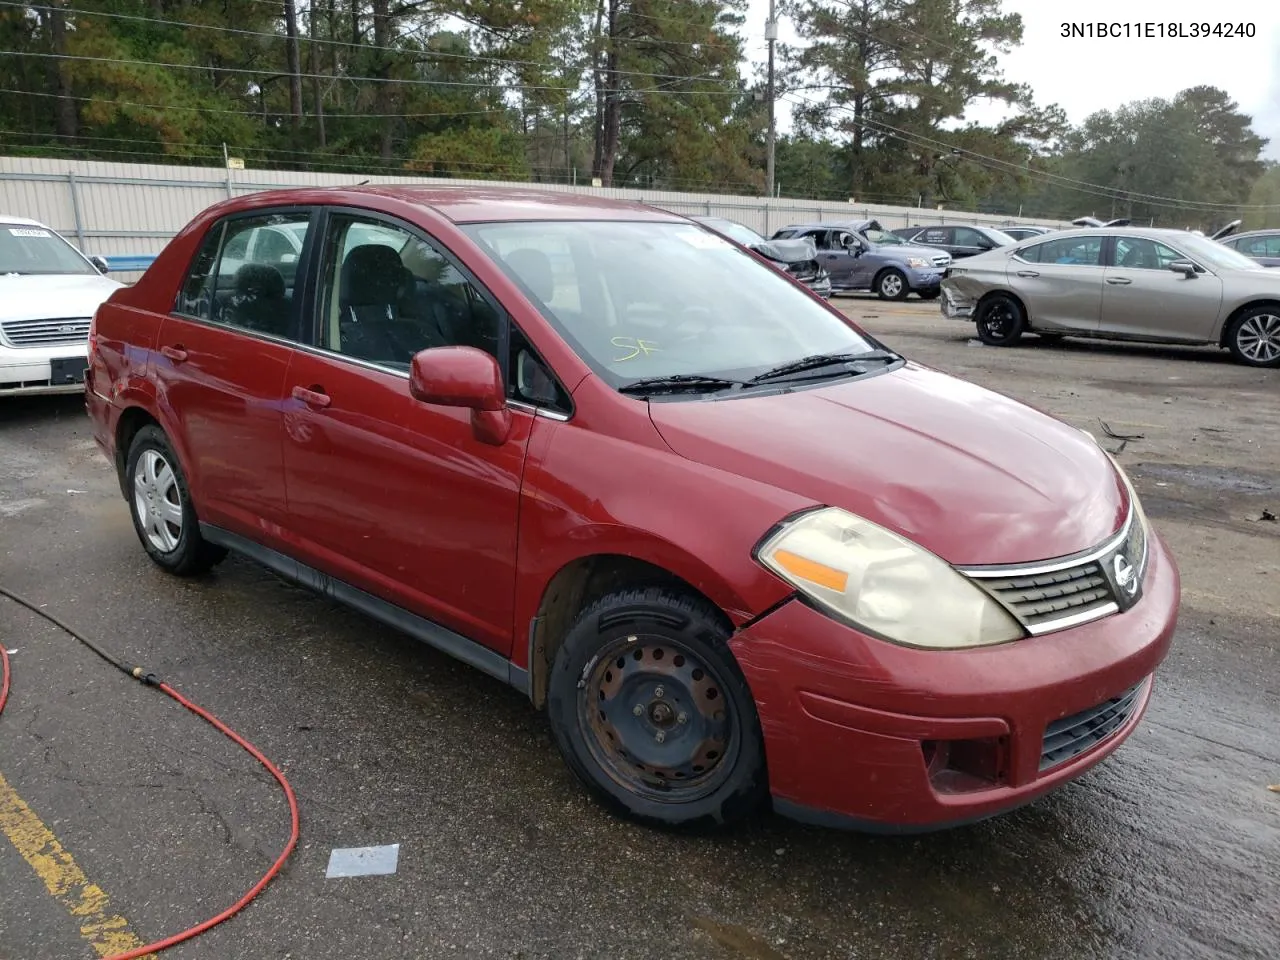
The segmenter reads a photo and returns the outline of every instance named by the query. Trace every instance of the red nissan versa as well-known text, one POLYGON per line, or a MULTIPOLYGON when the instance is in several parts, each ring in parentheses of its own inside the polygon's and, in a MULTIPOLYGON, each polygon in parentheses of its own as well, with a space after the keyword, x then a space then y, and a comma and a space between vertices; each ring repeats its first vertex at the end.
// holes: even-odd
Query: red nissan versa
POLYGON ((981 818, 1020 805, 1072 779, 1113 751, 1139 723, 1175 627, 1179 573, 1123 473, 1089 435, 1009 399, 902 359, 790 279, 692 221, 648 207, 575 195, 476 189, 367 188, 260 193, 211 207, 174 239, 138 284, 116 292, 94 317, 85 397, 98 443, 114 463, 142 545, 158 566, 180 575, 202 573, 233 550, 481 668, 545 706, 559 747, 576 776, 612 806, 646 821, 675 824, 738 819, 765 801, 800 820, 917 831, 981 818))

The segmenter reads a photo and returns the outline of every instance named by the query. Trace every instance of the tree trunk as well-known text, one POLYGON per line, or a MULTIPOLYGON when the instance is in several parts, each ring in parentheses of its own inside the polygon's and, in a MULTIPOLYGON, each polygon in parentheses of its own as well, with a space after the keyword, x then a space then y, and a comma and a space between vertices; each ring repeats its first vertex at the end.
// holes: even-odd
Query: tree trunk
POLYGON ((595 105, 593 124, 593 146, 592 175, 597 177, 603 148, 604 110, 604 85, 601 61, 603 54, 603 38, 601 33, 606 0, 597 0, 593 38, 592 64, 595 105))
POLYGON ((55 58, 50 60, 55 99, 55 118, 57 134, 62 137, 73 138, 78 135, 78 111, 72 92, 67 63, 60 58, 66 54, 66 21, 62 7, 65 0, 52 0, 49 11, 51 41, 55 58))
POLYGON ((604 85, 603 107, 593 177, 599 177, 603 186, 612 186, 614 169, 620 139, 621 97, 618 74, 619 62, 618 45, 616 41, 618 29, 618 0, 609 0, 607 44, 603 81, 604 85))
MULTIPOLYGON (((391 63, 387 49, 374 49, 374 76, 377 80, 375 92, 375 112, 382 115, 379 120, 380 128, 379 152, 382 159, 388 160, 393 156, 394 118, 389 115, 393 112, 394 96, 393 86, 389 81, 391 63)), ((389 0, 373 0, 373 44, 375 48, 385 48, 389 46, 391 37, 389 7, 389 0)))
POLYGON ((284 0, 284 7, 287 44, 287 67, 289 74, 290 112, 293 126, 300 125, 303 112, 299 38, 296 0, 284 0))
POLYGON ((326 136, 323 103, 323 88, 320 76, 321 66, 317 40, 318 36, 317 21, 316 0, 311 0, 308 12, 309 47, 308 72, 312 74, 312 88, 317 128, 317 146, 322 149, 326 147, 326 136))

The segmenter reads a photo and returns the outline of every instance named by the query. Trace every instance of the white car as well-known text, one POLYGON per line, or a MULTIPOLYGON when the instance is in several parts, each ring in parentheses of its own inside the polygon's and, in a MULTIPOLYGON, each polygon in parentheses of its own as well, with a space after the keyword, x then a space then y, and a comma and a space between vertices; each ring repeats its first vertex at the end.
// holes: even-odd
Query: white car
POLYGON ((87 257, 51 228, 32 220, 0 215, 0 397, 16 394, 55 393, 76 393, 83 390, 83 374, 87 361, 87 340, 91 320, 98 306, 123 284, 103 276, 108 266, 101 257, 87 257))

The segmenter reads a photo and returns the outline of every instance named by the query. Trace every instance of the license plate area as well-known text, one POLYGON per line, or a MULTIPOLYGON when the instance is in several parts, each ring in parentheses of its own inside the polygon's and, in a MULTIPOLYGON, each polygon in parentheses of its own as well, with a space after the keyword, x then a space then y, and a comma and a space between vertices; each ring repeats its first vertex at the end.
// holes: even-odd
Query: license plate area
POLYGON ((51 368, 50 381, 51 385, 58 386, 69 384, 83 383, 86 364, 85 357, 73 357, 71 358, 58 358, 51 360, 51 368))

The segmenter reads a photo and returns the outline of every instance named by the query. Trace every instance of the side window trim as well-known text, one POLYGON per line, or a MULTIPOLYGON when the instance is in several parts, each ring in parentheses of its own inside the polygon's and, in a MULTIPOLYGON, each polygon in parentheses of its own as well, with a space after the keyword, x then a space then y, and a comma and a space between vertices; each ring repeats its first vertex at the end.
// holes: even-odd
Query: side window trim
POLYGON ((497 359, 504 378, 504 391, 511 382, 515 372, 509 368, 510 332, 512 321, 508 312, 492 293, 443 242, 421 227, 393 215, 366 208, 334 205, 325 207, 316 234, 314 260, 316 281, 308 305, 311 320, 310 337, 306 348, 324 356, 354 363, 408 379, 408 373, 380 363, 340 353, 324 346, 324 318, 319 315, 324 300, 319 289, 319 279, 323 274, 323 258, 333 219, 343 216, 400 230, 426 244, 464 278, 468 284, 494 311, 498 321, 497 359))
POLYGON ((308 217, 308 227, 298 261, 298 268, 294 284, 295 309, 305 311, 309 310, 308 297, 311 274, 309 267, 311 251, 315 244, 317 228, 321 218, 320 209, 312 205, 290 205, 278 207, 265 207, 233 212, 217 220, 205 236, 185 272, 169 314, 188 321, 210 325, 225 330, 263 339, 299 345, 302 341, 280 337, 213 319, 212 299, 210 305, 210 317, 200 317, 184 312, 180 308, 184 292, 197 258, 215 229, 220 232, 218 246, 206 281, 211 297, 216 296, 217 284, 230 226, 238 221, 277 215, 304 214, 308 217))

